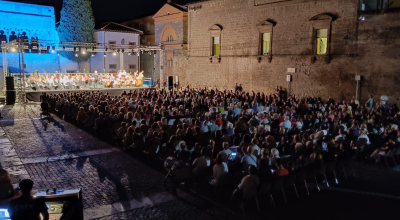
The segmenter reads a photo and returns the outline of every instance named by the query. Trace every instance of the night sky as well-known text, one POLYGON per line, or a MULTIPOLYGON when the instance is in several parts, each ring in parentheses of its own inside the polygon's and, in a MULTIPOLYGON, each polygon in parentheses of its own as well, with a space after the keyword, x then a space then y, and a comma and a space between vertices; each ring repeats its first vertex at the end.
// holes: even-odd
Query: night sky
MULTIPOLYGON (((91 0, 95 20, 97 24, 109 21, 121 22, 135 18, 147 15, 152 15, 158 11, 168 0, 91 0)), ((52 6, 55 8, 56 18, 58 22, 59 18, 63 0, 12 0, 12 2, 18 2, 35 4, 42 5, 52 6)), ((173 0, 173 2, 183 5, 190 2, 196 2, 200 0, 173 0)))

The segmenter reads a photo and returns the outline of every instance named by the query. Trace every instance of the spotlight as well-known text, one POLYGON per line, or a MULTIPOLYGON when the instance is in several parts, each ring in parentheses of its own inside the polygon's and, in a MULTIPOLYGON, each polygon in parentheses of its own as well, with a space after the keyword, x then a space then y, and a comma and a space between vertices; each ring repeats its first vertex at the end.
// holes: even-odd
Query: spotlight
POLYGON ((91 53, 91 57, 94 57, 96 55, 92 54, 91 53))
POLYGON ((78 57, 79 56, 78 53, 75 53, 75 57, 78 57))
POLYGON ((86 51, 84 50, 82 50, 82 54, 86 54, 86 51))
POLYGON ((104 52, 103 57, 107 57, 106 52, 105 54, 104 52))
POLYGON ((16 48, 12 47, 14 48, 11 48, 12 53, 13 52, 16 52, 16 48))
POLYGON ((118 54, 115 52, 113 52, 113 55, 116 56, 118 54))

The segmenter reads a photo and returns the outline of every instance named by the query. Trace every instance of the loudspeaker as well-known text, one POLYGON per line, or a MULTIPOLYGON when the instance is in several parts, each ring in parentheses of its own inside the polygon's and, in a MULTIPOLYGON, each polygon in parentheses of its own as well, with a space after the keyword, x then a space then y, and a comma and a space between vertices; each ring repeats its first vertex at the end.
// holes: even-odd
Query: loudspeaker
POLYGON ((7 76, 6 79, 6 88, 7 92, 9 90, 15 90, 14 85, 14 77, 12 76, 7 76))
POLYGON ((16 91, 14 90, 8 90, 10 91, 6 91, 6 104, 9 105, 14 105, 16 100, 16 91))

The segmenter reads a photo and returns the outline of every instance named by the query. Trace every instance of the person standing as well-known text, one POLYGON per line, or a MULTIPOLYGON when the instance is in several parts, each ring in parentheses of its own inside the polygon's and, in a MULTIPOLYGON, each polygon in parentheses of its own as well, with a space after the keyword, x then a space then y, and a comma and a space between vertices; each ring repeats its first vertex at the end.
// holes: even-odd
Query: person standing
POLYGON ((33 181, 29 179, 24 179, 19 183, 19 187, 22 192, 22 196, 11 201, 8 209, 11 219, 12 220, 41 220, 40 213, 44 220, 49 220, 49 216, 46 204, 42 199, 35 198, 31 195, 31 191, 33 187, 33 181))
POLYGON ((370 110, 371 110, 373 106, 373 101, 374 103, 373 98, 373 96, 371 95, 369 95, 369 99, 367 100, 366 105, 367 103, 370 110))

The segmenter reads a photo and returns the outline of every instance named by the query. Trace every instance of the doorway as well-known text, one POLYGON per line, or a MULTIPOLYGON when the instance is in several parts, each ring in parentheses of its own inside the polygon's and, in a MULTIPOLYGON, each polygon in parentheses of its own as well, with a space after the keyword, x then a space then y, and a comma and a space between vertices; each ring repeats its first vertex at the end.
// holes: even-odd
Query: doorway
POLYGON ((172 90, 174 85, 173 82, 173 76, 168 76, 168 89, 171 90, 172 90))

